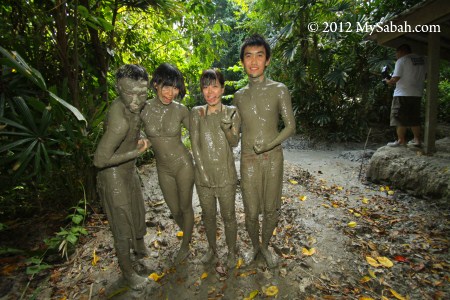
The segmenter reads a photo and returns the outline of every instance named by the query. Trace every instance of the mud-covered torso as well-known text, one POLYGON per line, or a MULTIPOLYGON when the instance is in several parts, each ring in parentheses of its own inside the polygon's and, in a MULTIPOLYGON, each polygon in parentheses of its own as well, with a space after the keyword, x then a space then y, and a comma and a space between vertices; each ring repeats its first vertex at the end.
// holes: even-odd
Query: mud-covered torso
POLYGON ((196 161, 201 160, 204 170, 210 182, 207 184, 201 179, 204 178, 197 173, 203 171, 197 166, 195 170, 196 174, 196 184, 205 186, 216 187, 222 187, 231 184, 235 184, 237 180, 236 170, 232 148, 229 143, 220 125, 222 119, 225 115, 225 110, 228 110, 228 115, 232 114, 233 108, 229 106, 223 105, 223 110, 218 112, 207 115, 207 111, 206 106, 199 106, 192 109, 192 122, 191 131, 197 131, 190 134, 197 136, 194 146, 193 140, 194 155, 197 155, 196 161))
MULTIPOLYGON (((95 158, 101 164, 108 164, 109 159, 113 156, 123 156, 136 150, 141 124, 141 120, 139 114, 130 112, 123 104, 120 99, 116 99, 112 104, 107 114, 107 118, 104 125, 105 136, 102 139, 97 148, 95 158)), ((128 159, 128 160, 114 164, 108 167, 119 167, 123 169, 133 169, 135 166, 135 159, 128 159)))
POLYGON ((179 158, 181 156, 190 155, 182 142, 181 137, 181 126, 183 125, 187 128, 189 128, 189 111, 185 106, 177 102, 172 102, 171 104, 167 105, 162 104, 156 97, 154 99, 147 101, 141 113, 141 118, 143 122, 145 134, 151 143, 157 160, 168 161, 179 158))
POLYGON ((284 103, 290 103, 290 95, 288 90, 284 84, 267 79, 265 79, 261 82, 251 82, 245 87, 240 90, 235 94, 234 103, 239 110, 242 121, 242 137, 241 146, 243 152, 254 152, 253 147, 257 142, 263 142, 267 143, 273 140, 279 134, 278 125, 281 117, 288 115, 287 109, 291 109, 284 103))

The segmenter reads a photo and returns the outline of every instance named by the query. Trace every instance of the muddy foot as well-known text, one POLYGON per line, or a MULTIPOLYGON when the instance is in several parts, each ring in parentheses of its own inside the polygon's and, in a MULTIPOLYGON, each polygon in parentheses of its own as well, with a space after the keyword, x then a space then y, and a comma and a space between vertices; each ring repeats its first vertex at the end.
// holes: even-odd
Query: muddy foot
POLYGON ((132 274, 130 275, 124 275, 126 281, 129 287, 134 290, 142 290, 149 282, 149 280, 147 278, 139 276, 138 274, 132 274))
POLYGON ((206 253, 202 258, 201 261, 203 264, 207 264, 217 260, 217 257, 214 250, 210 248, 209 248, 206 253))
POLYGON ((252 250, 245 253, 244 256, 245 264, 251 264, 256 258, 260 251, 260 248, 256 248, 258 249, 252 249, 252 250))
POLYGON ((179 264, 185 260, 188 257, 189 253, 189 248, 187 247, 182 247, 178 252, 176 257, 174 261, 175 264, 179 264))
POLYGON ((275 268, 277 265, 277 260, 275 256, 271 253, 269 249, 265 248, 261 248, 261 252, 263 256, 264 257, 268 267, 271 268, 275 268))
POLYGON ((232 269, 236 267, 237 263, 237 257, 235 253, 228 253, 227 258, 227 267, 230 269, 232 269))

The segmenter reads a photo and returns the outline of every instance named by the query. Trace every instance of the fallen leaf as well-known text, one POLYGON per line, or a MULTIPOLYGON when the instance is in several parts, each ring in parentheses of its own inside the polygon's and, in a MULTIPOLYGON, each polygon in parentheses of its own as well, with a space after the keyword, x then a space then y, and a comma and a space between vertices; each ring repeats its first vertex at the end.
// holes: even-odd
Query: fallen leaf
POLYGON ((298 183, 296 180, 290 179, 289 182, 294 185, 297 185, 298 183))
POLYGON ((93 252, 92 265, 95 266, 96 266, 97 262, 101 259, 96 255, 96 249, 94 248, 93 252))
POLYGON ((406 298, 401 295, 394 290, 392 289, 390 289, 390 291, 397 299, 402 300, 406 300, 406 298))
POLYGON ((178 231, 176 235, 178 237, 183 237, 184 234, 183 231, 178 231))
POLYGON ((395 192, 391 190, 389 192, 388 190, 388 195, 393 195, 395 192))
POLYGON ((357 217, 361 217, 361 214, 357 213, 354 213, 354 216, 357 217))
POLYGON ((369 269, 368 271, 369 275, 373 278, 376 278, 376 275, 374 271, 369 269))
POLYGON ((337 186, 338 191, 339 190, 343 190, 343 187, 341 186, 337 186))
POLYGON ((267 296, 272 297, 277 295, 279 290, 277 286, 270 286, 264 291, 267 296))
POLYGON ((275 236, 277 235, 277 229, 276 227, 273 231, 272 235, 275 236))
POLYGON ((322 206, 324 206, 326 208, 330 208, 330 206, 326 204, 322 204, 322 206))
POLYGON ((248 297, 244 298, 244 300, 251 300, 255 298, 258 294, 260 292, 257 290, 255 290, 251 292, 248 297))
POLYGON ((154 280, 156 282, 158 282, 163 276, 164 278, 164 273, 163 273, 160 275, 157 274, 157 273, 153 273, 149 275, 148 278, 154 280))
POLYGON ((387 257, 377 257, 378 262, 382 265, 389 268, 393 266, 392 260, 391 262, 387 257))
POLYGON ((239 258, 236 265, 236 269, 240 269, 240 268, 243 264, 244 262, 242 258, 239 258))
POLYGON ((369 276, 365 276, 360 279, 360 283, 364 283, 370 281, 371 279, 371 277, 369 276))
POLYGON ((368 199, 364 197, 362 200, 362 203, 367 204, 369 203, 369 200, 368 199))
POLYGON ((398 255, 394 257, 394 260, 398 262, 407 262, 409 261, 408 258, 407 258, 403 256, 398 255))
POLYGON ((304 195, 302 196, 297 197, 300 199, 298 200, 305 201, 307 198, 307 196, 304 195))
POLYGON ((352 228, 357 226, 357 223, 354 221, 352 221, 348 223, 348 226, 352 228))
POLYGON ((366 256, 366 261, 371 265, 375 267, 379 267, 380 265, 376 260, 369 256, 366 256))
POLYGON ((311 256, 316 252, 315 249, 316 248, 312 248, 308 250, 307 248, 303 247, 302 250, 302 254, 306 256, 311 256))
POLYGON ((240 277, 246 277, 250 275, 256 274, 257 273, 256 270, 252 270, 239 274, 240 277))
POLYGON ((201 279, 204 279, 208 277, 208 273, 206 272, 205 272, 201 275, 201 279))
POLYGON ((373 298, 369 297, 368 297, 363 296, 357 299, 361 300, 375 300, 373 298))

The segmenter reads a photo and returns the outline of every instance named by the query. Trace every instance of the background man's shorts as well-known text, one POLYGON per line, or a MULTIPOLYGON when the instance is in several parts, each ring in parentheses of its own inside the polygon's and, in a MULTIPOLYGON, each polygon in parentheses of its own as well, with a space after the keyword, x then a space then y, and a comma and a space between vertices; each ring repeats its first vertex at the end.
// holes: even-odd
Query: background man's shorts
POLYGON ((421 97, 399 96, 394 96, 392 102, 390 120, 390 126, 402 126, 406 127, 415 126, 420 126, 421 122, 420 118, 421 104, 421 97))

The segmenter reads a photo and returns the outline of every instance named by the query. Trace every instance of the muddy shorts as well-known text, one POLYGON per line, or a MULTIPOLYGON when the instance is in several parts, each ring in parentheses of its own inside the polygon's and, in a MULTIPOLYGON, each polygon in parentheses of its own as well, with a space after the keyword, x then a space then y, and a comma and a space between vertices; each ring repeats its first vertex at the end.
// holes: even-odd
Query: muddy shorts
POLYGON ((390 120, 390 126, 401 126, 405 127, 416 126, 420 126, 421 122, 420 118, 421 106, 421 97, 399 96, 394 96, 392 102, 390 120))

